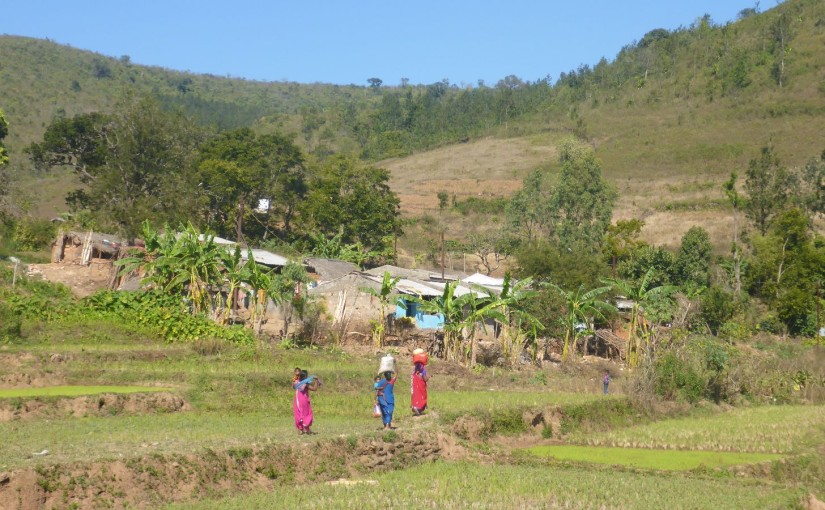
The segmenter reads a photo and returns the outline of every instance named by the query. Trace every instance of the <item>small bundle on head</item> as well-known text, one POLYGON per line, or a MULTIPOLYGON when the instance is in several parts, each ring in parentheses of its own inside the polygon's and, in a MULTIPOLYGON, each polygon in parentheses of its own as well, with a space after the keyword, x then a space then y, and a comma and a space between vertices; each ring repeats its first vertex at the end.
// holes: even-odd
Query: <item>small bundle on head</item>
POLYGON ((423 365, 427 365, 428 361, 428 354, 422 348, 418 348, 413 351, 413 364, 420 363, 423 365))

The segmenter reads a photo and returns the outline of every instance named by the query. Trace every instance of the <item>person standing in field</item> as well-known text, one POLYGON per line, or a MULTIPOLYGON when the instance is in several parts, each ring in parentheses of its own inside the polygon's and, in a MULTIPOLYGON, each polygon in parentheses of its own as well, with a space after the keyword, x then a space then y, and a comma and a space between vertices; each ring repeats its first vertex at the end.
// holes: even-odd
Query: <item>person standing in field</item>
POLYGON ((609 388, 609 384, 611 380, 610 375, 608 370, 604 370, 603 381, 603 392, 606 396, 609 393, 608 388, 609 388))
POLYGON ((295 392, 293 403, 294 418, 296 427, 300 434, 312 434, 311 429, 313 422, 313 413, 308 391, 316 391, 320 385, 320 380, 315 376, 309 376, 306 370, 295 369, 297 380, 293 382, 293 388, 295 392))
POLYGON ((383 373, 384 379, 375 384, 376 392, 376 398, 380 407, 383 426, 384 430, 393 429, 392 422, 395 401, 394 396, 394 386, 397 378, 392 371, 386 371, 383 373))
POLYGON ((419 416, 424 412, 427 407, 427 387, 429 375, 424 364, 419 361, 414 363, 414 369, 412 375, 412 387, 411 408, 414 416, 419 416))

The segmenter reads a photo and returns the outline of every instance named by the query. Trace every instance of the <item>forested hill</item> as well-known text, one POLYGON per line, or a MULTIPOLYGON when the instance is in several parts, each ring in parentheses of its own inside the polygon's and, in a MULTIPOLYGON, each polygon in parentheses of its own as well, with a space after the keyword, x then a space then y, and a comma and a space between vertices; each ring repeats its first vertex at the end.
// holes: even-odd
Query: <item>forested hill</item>
POLYGON ((110 108, 125 92, 153 94, 170 106, 179 106, 200 121, 224 129, 248 125, 261 132, 278 131, 292 136, 307 152, 322 157, 339 151, 354 152, 371 161, 399 157, 488 135, 511 137, 539 134, 550 139, 571 132, 593 144, 612 180, 668 175, 722 175, 747 164, 764 144, 772 143, 784 164, 797 165, 820 153, 825 145, 825 27, 825 3, 820 0, 790 0, 764 12, 744 8, 737 21, 722 26, 707 17, 688 21, 679 30, 652 29, 614 56, 544 80, 527 81, 515 76, 504 77, 497 83, 460 88, 445 81, 426 85, 392 84, 366 78, 363 86, 256 82, 228 77, 200 75, 132 64, 128 56, 109 57, 40 40, 0 35, 0 108, 4 109, 11 128, 7 140, 13 168, 27 165, 21 149, 40 137, 53 117, 110 108))

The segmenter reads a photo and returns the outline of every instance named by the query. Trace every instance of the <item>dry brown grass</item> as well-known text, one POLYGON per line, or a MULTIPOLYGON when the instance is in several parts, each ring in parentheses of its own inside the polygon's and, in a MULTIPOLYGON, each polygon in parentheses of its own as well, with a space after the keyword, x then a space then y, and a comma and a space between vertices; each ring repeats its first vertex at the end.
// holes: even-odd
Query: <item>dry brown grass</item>
POLYGON ((497 197, 509 196, 521 187, 523 177, 532 169, 557 160, 556 144, 548 138, 527 137, 511 139, 485 138, 480 140, 441 148, 403 158, 397 158, 381 162, 376 165, 388 169, 391 173, 390 185, 402 200, 402 212, 407 215, 417 215, 438 209, 437 194, 442 191, 461 200, 470 196, 497 197))

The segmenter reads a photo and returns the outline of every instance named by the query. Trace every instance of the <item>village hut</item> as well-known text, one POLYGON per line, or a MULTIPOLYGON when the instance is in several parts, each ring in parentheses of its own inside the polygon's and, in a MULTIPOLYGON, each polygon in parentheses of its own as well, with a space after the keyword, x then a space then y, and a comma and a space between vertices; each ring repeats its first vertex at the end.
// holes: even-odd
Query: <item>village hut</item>
POLYGON ((110 265, 117 258, 121 249, 127 244, 124 240, 114 235, 92 232, 64 231, 60 230, 52 244, 51 257, 51 263, 57 263, 87 265, 93 262, 107 261, 110 265))

